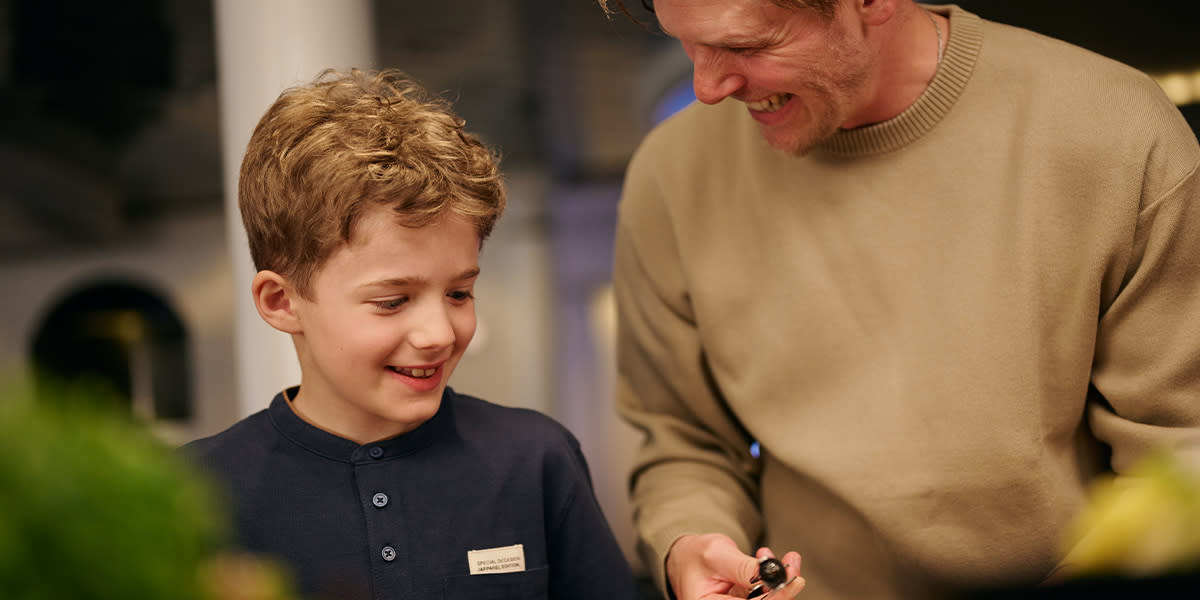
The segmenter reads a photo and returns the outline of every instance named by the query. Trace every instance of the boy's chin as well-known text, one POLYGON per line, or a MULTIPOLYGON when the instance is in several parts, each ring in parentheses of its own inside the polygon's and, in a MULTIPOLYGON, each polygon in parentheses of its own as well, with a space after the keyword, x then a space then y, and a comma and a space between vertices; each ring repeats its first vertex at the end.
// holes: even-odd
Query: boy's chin
POLYGON ((395 407, 395 410, 389 410, 384 414, 380 416, 399 427, 405 429, 402 433, 415 429, 425 422, 433 418, 439 410, 441 402, 441 392, 435 394, 431 392, 427 395, 423 394, 421 398, 407 399, 403 402, 403 406, 395 407))

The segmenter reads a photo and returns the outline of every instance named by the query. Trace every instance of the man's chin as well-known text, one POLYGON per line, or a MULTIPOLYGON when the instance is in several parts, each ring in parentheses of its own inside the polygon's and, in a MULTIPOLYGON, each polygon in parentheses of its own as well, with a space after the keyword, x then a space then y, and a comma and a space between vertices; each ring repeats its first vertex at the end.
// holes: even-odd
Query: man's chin
POLYGON ((805 140, 799 139, 793 136, 772 135, 764 130, 763 134, 765 140, 769 146, 776 150, 793 156, 802 157, 808 154, 814 144, 805 142, 805 140))
POLYGON ((773 148, 779 151, 798 157, 806 156, 812 149, 835 134, 837 130, 822 134, 812 131, 783 131, 773 130, 761 126, 761 132, 766 142, 773 148))

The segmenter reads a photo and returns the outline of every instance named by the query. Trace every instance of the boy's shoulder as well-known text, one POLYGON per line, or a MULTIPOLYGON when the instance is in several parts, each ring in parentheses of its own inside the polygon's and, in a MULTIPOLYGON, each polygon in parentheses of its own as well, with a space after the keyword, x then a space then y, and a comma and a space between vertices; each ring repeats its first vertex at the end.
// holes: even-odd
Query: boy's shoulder
POLYGON ((222 452, 236 451, 263 439, 265 431, 270 428, 268 412, 265 408, 238 421, 222 431, 206 437, 199 438, 181 446, 180 452, 191 455, 206 455, 222 452))
POLYGON ((540 485, 562 490, 592 485, 588 464, 577 439, 570 430, 554 418, 533 409, 500 405, 469 395, 456 393, 449 389, 445 401, 449 403, 454 415, 455 438, 454 445, 461 450, 460 456, 476 457, 485 473, 513 473, 517 471, 542 479, 540 485))
POLYGON ((448 387, 445 401, 452 403, 455 423, 461 433, 488 437, 491 433, 507 436, 515 444, 537 442, 553 444, 565 444, 573 448, 578 448, 578 442, 572 433, 557 420, 534 409, 501 405, 467 394, 458 393, 448 387))

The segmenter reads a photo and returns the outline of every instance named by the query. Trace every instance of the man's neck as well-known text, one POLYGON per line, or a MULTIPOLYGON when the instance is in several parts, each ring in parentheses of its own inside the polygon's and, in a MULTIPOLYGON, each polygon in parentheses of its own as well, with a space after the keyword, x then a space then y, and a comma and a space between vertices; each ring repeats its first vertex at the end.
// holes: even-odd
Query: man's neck
POLYGON ((873 90, 869 97, 873 99, 842 125, 841 129, 852 129, 886 121, 900 114, 915 102, 927 88, 936 74, 945 48, 949 40, 949 18, 926 11, 916 4, 902 3, 895 16, 871 34, 876 42, 877 64, 873 90))

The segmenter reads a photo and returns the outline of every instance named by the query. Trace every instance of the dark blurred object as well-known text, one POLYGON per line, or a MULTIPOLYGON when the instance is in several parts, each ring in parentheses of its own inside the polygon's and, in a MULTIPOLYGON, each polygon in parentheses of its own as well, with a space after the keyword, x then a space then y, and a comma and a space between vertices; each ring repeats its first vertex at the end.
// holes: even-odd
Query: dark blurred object
POLYGON ((1140 578, 1118 577, 1088 577, 1052 585, 1017 587, 1002 589, 981 590, 959 596, 964 600, 1004 600, 1027 599, 1051 600, 1066 599, 1094 600, 1100 598, 1119 597, 1131 599, 1180 600, 1193 600, 1200 596, 1200 571, 1163 576, 1140 578))
POLYGON ((171 88, 174 69, 173 45, 163 0, 127 0, 118 4, 80 0, 14 0, 9 3, 9 19, 12 33, 10 78, 13 85, 37 93, 42 120, 64 121, 88 130, 101 139, 112 141, 124 140, 145 122, 156 117, 162 94, 171 88))
POLYGON ((1171 0, 1161 0, 1152 4, 1154 10, 1132 10, 1130 3, 1117 0, 1102 0, 1089 2, 1086 10, 1072 10, 1067 3, 1049 3, 1042 0, 953 0, 936 4, 956 4, 987 19, 1031 29, 1040 33, 1067 41, 1144 70, 1153 72, 1180 69, 1193 69, 1200 65, 1200 44, 1196 43, 1195 25, 1200 16, 1200 3, 1171 0))
MULTIPOLYGON (((93 380, 107 382, 113 391, 117 409, 146 419, 169 420, 188 419, 192 414, 190 392, 191 378, 186 331, 176 313, 159 298, 133 281, 110 280, 86 283, 67 293, 47 311, 36 331, 29 351, 35 365, 45 374, 57 381, 93 380)), ((57 402, 59 398, 49 397, 46 402, 57 402)))
POLYGON ((0 115, 0 213, 8 222, 0 233, 16 240, 0 238, 0 252, 18 250, 43 251, 45 247, 30 247, 31 243, 84 248, 103 242, 118 242, 143 215, 146 203, 127 187, 121 163, 130 144, 152 124, 162 119, 175 82, 176 65, 175 36, 167 17, 165 0, 131 0, 119 3, 91 2, 84 0, 9 0, 0 21, 8 29, 0 34, 8 64, 0 70, 0 115))

